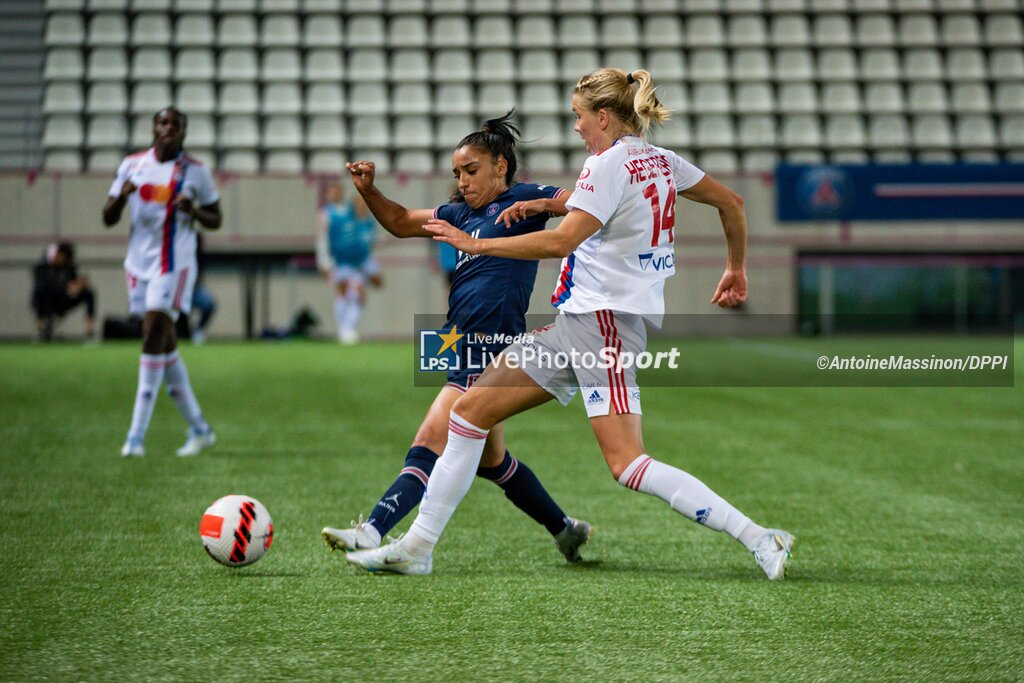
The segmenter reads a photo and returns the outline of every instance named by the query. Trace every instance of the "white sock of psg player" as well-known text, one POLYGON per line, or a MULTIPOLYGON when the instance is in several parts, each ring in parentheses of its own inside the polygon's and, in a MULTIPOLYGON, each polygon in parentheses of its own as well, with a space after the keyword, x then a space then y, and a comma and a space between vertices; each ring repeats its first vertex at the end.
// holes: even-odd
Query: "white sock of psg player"
POLYGON ((178 349, 166 355, 165 373, 164 377, 167 387, 167 391, 174 401, 180 413, 194 431, 201 434, 208 431, 209 427, 203 418, 199 404, 190 385, 188 373, 183 360, 179 357, 178 349))
POLYGON ((765 531, 714 492, 702 482, 688 473, 653 459, 647 455, 640 455, 627 467, 618 480, 620 484, 634 490, 658 497, 665 501, 676 511, 690 519, 717 531, 724 531, 739 541, 751 551, 756 541, 765 531))
POLYGON ((358 292, 351 286, 346 297, 347 302, 346 307, 343 313, 340 325, 341 329, 350 333, 356 331, 362 314, 363 306, 359 299, 358 292))
POLYGON ((141 442, 144 438, 152 415, 158 391, 163 380, 165 369, 166 356, 162 354, 144 354, 140 355, 140 363, 137 390, 131 424, 128 434, 128 439, 141 442))
POLYGON ((481 459, 488 432, 473 425, 452 411, 450 415, 450 421, 447 445, 442 456, 434 467, 415 520, 401 543, 409 552, 418 557, 425 558, 429 556, 456 508, 471 486, 481 459))
POLYGON ((341 336, 345 330, 345 325, 346 313, 348 304, 345 297, 341 296, 336 296, 334 300, 334 312, 338 329, 339 336, 341 336))

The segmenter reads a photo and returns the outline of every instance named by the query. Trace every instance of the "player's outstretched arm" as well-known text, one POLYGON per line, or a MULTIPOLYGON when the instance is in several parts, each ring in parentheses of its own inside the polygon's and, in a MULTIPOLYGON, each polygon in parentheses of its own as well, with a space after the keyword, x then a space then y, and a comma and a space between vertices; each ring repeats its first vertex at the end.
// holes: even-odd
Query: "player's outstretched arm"
POLYGON ((543 212, 558 216, 564 216, 568 213, 566 202, 571 194, 562 190, 556 198, 542 198, 524 201, 518 201, 500 213, 494 223, 504 223, 506 228, 510 228, 512 224, 543 212))
POLYGON ((435 240, 448 243, 465 253, 530 260, 545 258, 564 258, 574 251, 583 241, 601 229, 602 224, 597 218, 582 210, 573 209, 556 228, 517 236, 485 239, 475 238, 455 228, 445 221, 432 219, 423 227, 432 234, 435 240))
POLYGON ((721 307, 734 307, 744 302, 747 295, 747 279, 745 269, 745 259, 747 227, 743 198, 713 178, 707 175, 692 187, 680 193, 687 199, 713 206, 718 209, 720 218, 727 241, 728 256, 726 269, 711 301, 721 307))
POLYGON ((420 209, 410 210, 389 199, 374 185, 375 175, 375 165, 367 160, 345 164, 352 176, 353 184, 366 203, 370 211, 385 230, 399 238, 414 237, 429 237, 433 235, 423 229, 424 223, 433 218, 433 209, 420 209))

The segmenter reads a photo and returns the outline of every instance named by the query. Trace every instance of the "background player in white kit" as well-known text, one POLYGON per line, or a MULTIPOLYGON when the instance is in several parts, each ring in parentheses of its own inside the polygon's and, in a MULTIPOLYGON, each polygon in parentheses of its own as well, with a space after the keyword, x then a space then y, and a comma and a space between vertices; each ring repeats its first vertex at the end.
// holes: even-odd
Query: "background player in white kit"
POLYGON ((205 165, 186 154, 183 148, 187 125, 186 116, 172 106, 154 114, 154 143, 150 149, 127 157, 121 162, 102 213, 104 222, 109 227, 118 222, 125 206, 129 205, 131 233, 125 266, 130 313, 143 316, 143 337, 138 384, 131 424, 121 455, 128 457, 144 456, 144 439, 161 382, 166 381, 168 393, 189 425, 187 441, 176 453, 180 456, 195 455, 215 442, 215 435, 205 420, 192 390, 184 363, 178 353, 174 323, 179 314, 189 314, 197 270, 195 221, 210 229, 219 228, 222 220, 218 195, 210 171, 205 165))
MULTIPOLYGON (((617 354, 639 353, 646 347, 645 319, 658 326, 664 313, 663 281, 674 272, 673 250, 676 194, 718 208, 729 248, 726 270, 711 301, 725 308, 743 303, 747 292, 745 265, 746 222, 742 198, 672 152, 649 144, 642 137, 652 122, 662 123, 670 114, 657 99, 649 72, 601 69, 582 77, 573 92, 576 127, 591 153, 566 205, 570 213, 555 229, 506 238, 477 239, 439 220, 430 221, 425 228, 464 253, 523 259, 563 257, 563 265, 551 303, 561 310, 554 324, 536 332, 530 344, 549 353, 611 349, 617 354)), ((662 498, 676 511, 705 526, 729 533, 750 550, 768 579, 782 579, 794 537, 787 532, 758 526, 692 475, 647 456, 642 440, 639 391, 634 368, 620 370, 577 367, 564 369, 524 364, 523 344, 507 347, 502 358, 517 358, 518 366, 498 360, 452 407, 448 443, 432 477, 415 522, 401 541, 378 549, 349 553, 348 560, 369 570, 416 574, 429 572, 431 552, 456 507, 470 487, 489 430, 504 419, 556 398, 566 405, 581 386, 588 388, 584 400, 591 425, 611 473, 622 486, 662 498)))

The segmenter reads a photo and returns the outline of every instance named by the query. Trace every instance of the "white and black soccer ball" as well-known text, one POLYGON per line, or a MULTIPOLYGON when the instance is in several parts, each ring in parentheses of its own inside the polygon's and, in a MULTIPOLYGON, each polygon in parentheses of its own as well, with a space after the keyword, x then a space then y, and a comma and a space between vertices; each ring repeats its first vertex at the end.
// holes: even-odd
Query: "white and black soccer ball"
POLYGON ((255 499, 244 495, 229 495, 216 500, 204 513, 200 525, 200 536, 207 553, 217 562, 230 567, 239 567, 251 564, 263 557, 273 542, 273 523, 265 506, 255 499))

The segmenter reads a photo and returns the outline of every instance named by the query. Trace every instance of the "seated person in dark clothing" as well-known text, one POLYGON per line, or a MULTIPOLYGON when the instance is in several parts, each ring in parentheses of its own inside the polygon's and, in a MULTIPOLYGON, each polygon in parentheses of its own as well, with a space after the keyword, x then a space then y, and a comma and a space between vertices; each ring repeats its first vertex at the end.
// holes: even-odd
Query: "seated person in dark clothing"
POLYGON ((54 322, 80 304, 84 304, 86 312, 86 335, 90 338, 94 336, 95 313, 95 296, 86 277, 78 275, 77 268, 74 261, 74 246, 67 241, 48 246, 44 259, 35 265, 31 304, 36 316, 38 332, 43 340, 52 339, 54 322))

